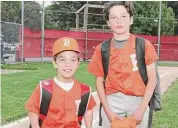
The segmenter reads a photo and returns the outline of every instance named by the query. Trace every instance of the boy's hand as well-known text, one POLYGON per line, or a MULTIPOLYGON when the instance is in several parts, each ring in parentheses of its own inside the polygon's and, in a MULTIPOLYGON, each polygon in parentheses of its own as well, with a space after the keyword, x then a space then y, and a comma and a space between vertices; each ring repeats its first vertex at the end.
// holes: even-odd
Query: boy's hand
POLYGON ((122 120, 123 118, 118 116, 117 114, 113 112, 109 109, 105 110, 104 110, 110 122, 112 122, 112 120, 117 119, 122 120))
POLYGON ((132 116, 136 119, 136 123, 139 124, 141 123, 144 113, 140 108, 137 108, 132 114, 132 116))
POLYGON ((84 117, 86 128, 92 128, 93 114, 93 110, 91 109, 92 110, 87 110, 87 111, 84 116, 84 117))

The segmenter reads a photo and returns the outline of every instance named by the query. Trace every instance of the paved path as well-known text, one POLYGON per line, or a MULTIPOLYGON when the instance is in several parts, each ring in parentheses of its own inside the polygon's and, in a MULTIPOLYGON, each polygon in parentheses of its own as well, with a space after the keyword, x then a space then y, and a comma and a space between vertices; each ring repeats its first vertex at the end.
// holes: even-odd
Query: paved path
POLYGON ((7 74, 11 73, 24 72, 26 70, 13 70, 1 69, 0 75, 1 74, 7 74))
MULTIPOLYGON (((176 78, 178 78, 178 67, 158 67, 159 73, 160 73, 161 83, 161 90, 162 94, 166 91, 173 81, 175 81, 176 78)), ((29 124, 29 120, 26 116, 26 118, 24 118, 20 120, 14 122, 4 126, 1 127, 4 128, 28 128, 29 124)), ((93 124, 93 128, 103 128, 98 126, 98 122, 99 118, 98 119, 99 113, 99 100, 98 96, 96 92, 93 92, 93 95, 96 101, 97 105, 94 109, 94 114, 93 119, 94 117, 93 124)), ((84 124, 82 127, 83 128, 85 128, 84 124)))

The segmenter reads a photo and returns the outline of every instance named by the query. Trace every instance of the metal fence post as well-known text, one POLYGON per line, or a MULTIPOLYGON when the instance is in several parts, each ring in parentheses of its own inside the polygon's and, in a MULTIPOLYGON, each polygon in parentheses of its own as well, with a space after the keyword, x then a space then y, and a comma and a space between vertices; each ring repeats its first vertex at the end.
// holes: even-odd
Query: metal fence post
MULTIPOLYGON (((83 25, 83 29, 84 29, 86 35, 85 35, 85 39, 87 40, 85 41, 84 61, 86 61, 86 58, 87 58, 87 50, 88 48, 87 47, 88 44, 87 44, 88 43, 88 39, 87 38, 89 37, 87 35, 88 34, 87 31, 88 31, 88 4, 87 4, 87 6, 84 8, 84 25, 83 25)), ((88 3, 88 2, 87 2, 88 3)))
POLYGON ((159 18, 158 31, 158 46, 157 50, 158 56, 158 61, 160 58, 160 42, 161 28, 161 23, 162 9, 162 2, 160 0, 159 11, 159 18))
POLYGON ((21 20, 22 28, 21 26, 22 30, 22 41, 21 39, 22 45, 22 52, 21 61, 23 64, 24 60, 24 1, 22 1, 21 4, 22 5, 21 10, 21 20))
POLYGON ((41 63, 43 63, 44 59, 44 13, 45 15, 44 6, 44 1, 42 1, 42 11, 41 24, 41 33, 42 31, 41 35, 42 33, 41 38, 41 63))

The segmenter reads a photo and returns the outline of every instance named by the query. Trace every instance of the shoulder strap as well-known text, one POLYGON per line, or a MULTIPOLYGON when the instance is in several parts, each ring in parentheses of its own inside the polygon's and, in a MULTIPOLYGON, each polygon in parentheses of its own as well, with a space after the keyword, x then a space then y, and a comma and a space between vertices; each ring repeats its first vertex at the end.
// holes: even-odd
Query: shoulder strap
MULTIPOLYGON (((50 103, 52 95, 52 80, 43 80, 41 81, 40 82, 40 105, 39 103, 40 107, 39 118, 38 123, 39 121, 39 125, 41 128, 44 119, 46 118, 48 111, 48 110, 50 103)), ((30 128, 32 128, 31 123, 29 127, 30 128)))
POLYGON ((48 110, 50 103, 52 95, 52 80, 42 80, 44 81, 40 81, 40 93, 41 91, 40 98, 40 119, 42 120, 47 116, 48 110))
POLYGON ((111 39, 104 41, 101 45, 101 49, 102 63, 104 74, 104 78, 105 80, 108 73, 109 60, 110 58, 109 59, 110 55, 110 45, 111 39))
POLYGON ((146 65, 145 60, 145 40, 143 38, 137 37, 136 38, 135 44, 136 46, 136 55, 138 68, 140 75, 145 85, 147 85, 148 78, 147 75, 146 65))
POLYGON ((78 121, 81 126, 81 122, 85 113, 87 109, 91 94, 91 88, 88 86, 82 83, 81 84, 81 101, 79 105, 79 108, 77 116, 78 114, 78 121))
MULTIPOLYGON (((104 41, 101 45, 101 51, 102 63, 104 74, 104 80, 107 80, 106 79, 108 72, 109 63, 110 55, 110 49, 111 39, 104 41)), ((102 105, 100 102, 99 113, 99 126, 102 126, 102 120, 101 113, 102 105)), ((105 87, 105 81, 104 81, 103 86, 104 84, 104 89, 105 87)))

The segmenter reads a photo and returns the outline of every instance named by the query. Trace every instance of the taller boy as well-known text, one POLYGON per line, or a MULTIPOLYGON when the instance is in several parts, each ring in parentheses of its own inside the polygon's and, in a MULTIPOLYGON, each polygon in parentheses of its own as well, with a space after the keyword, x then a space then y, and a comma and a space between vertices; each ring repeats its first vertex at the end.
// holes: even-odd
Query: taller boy
POLYGON ((107 23, 113 32, 113 37, 110 44, 110 57, 108 69, 108 72, 105 83, 105 89, 103 84, 104 78, 104 73, 102 64, 101 49, 101 43, 97 46, 93 55, 90 63, 88 67, 89 72, 96 76, 96 86, 99 97, 101 102, 103 106, 102 113, 101 113, 103 121, 103 128, 110 128, 110 122, 116 118, 121 119, 129 116, 133 116, 137 122, 137 128, 147 128, 148 124, 148 119, 149 109, 148 105, 151 98, 153 94, 156 84, 156 77, 155 66, 154 62, 157 60, 157 56, 153 46, 148 40, 145 40, 145 58, 148 80, 146 87, 139 73, 137 63, 135 47, 135 36, 130 33, 130 27, 133 23, 133 2, 116 1, 118 2, 108 2, 104 10, 107 23))

